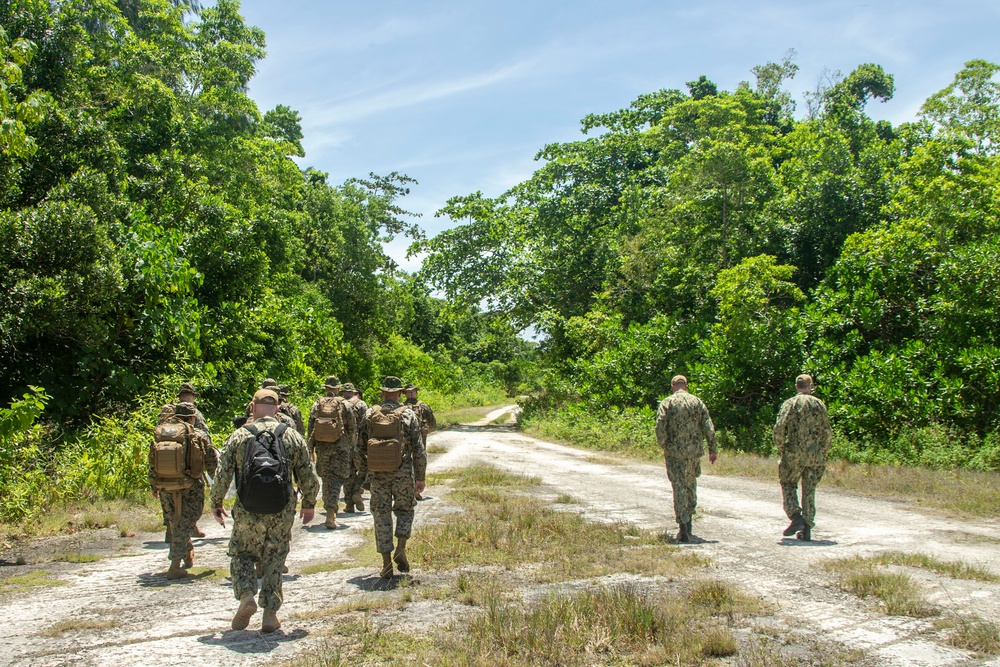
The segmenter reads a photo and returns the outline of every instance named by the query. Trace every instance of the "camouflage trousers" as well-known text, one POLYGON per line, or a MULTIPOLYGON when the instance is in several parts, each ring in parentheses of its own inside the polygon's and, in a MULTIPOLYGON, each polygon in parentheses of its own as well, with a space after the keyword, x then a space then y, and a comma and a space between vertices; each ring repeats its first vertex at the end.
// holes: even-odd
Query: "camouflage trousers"
POLYGON ((400 538, 410 538, 416 502, 414 494, 414 479, 412 473, 408 468, 391 472, 372 472, 371 489, 371 503, 370 508, 373 515, 377 552, 387 553, 393 550, 393 534, 400 538), (395 532, 393 528, 393 513, 396 518, 395 532))
POLYGON ((691 520, 697 505, 697 478, 701 475, 700 458, 685 459, 668 457, 666 461, 667 476, 672 486, 675 517, 678 524, 682 524, 691 520))
POLYGON ((341 489, 351 476, 351 466, 350 445, 344 441, 336 443, 315 443, 316 471, 322 482, 322 492, 324 508, 329 512, 336 513, 339 509, 339 501, 341 489))
POLYGON ((190 488, 179 492, 159 491, 159 498, 166 524, 171 527, 171 539, 168 556, 168 560, 176 560, 184 558, 193 547, 191 539, 196 527, 197 522, 203 512, 205 487, 203 481, 199 480, 190 488), (175 506, 175 494, 179 494, 180 502, 180 517, 174 522, 175 506))
POLYGON ((350 473, 343 486, 343 492, 345 500, 349 505, 363 500, 363 491, 362 484, 364 480, 360 477, 355 462, 352 457, 351 464, 350 473))
POLYGON ((811 528, 815 526, 815 491, 825 472, 825 465, 819 466, 806 466, 794 460, 787 460, 784 456, 779 463, 779 479, 782 489, 784 510, 789 519, 800 512, 807 525, 811 528), (798 488, 801 479, 801 507, 798 496, 798 488))
POLYGON ((260 562, 262 569, 262 580, 259 599, 260 606, 266 609, 278 610, 283 602, 282 585, 282 572, 289 549, 292 527, 295 515, 295 505, 288 507, 279 514, 265 515, 247 512, 237 504, 233 509, 233 526, 228 552, 231 559, 230 569, 234 595, 238 599, 246 592, 257 593, 257 577, 255 571, 255 563, 260 562))

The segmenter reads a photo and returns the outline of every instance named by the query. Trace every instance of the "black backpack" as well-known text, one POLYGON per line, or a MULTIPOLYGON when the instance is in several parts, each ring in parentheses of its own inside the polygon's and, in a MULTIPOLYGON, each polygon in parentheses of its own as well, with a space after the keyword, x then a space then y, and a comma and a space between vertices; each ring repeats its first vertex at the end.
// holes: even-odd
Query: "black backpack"
POLYGON ((246 511, 257 514, 279 514, 288 506, 292 491, 292 482, 282 437, 288 425, 282 422, 271 432, 257 429, 252 423, 242 426, 255 437, 247 442, 241 469, 241 474, 237 479, 237 491, 240 503, 246 511))

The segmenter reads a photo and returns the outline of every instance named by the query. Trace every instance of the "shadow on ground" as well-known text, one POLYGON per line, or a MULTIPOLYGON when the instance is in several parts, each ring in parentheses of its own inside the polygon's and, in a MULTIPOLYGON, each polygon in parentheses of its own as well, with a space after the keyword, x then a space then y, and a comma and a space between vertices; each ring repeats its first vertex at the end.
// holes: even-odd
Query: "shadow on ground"
POLYGON ((297 629, 287 632, 280 628, 272 633, 263 633, 258 630, 251 629, 243 630, 229 630, 218 635, 214 634, 198 637, 199 642, 207 645, 220 646, 236 653, 245 654, 260 654, 269 653, 282 643, 304 639, 310 633, 303 629, 297 629))

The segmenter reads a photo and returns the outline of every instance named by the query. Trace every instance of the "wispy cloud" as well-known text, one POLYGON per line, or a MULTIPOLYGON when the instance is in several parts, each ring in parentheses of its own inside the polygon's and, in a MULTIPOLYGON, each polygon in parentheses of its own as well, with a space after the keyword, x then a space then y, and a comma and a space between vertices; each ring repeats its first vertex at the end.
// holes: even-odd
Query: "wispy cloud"
POLYGON ((402 108, 417 106, 469 92, 487 88, 522 78, 532 73, 532 65, 536 62, 534 57, 505 66, 471 75, 424 84, 409 85, 363 97, 344 99, 332 104, 312 108, 305 111, 314 127, 322 127, 366 118, 402 108))

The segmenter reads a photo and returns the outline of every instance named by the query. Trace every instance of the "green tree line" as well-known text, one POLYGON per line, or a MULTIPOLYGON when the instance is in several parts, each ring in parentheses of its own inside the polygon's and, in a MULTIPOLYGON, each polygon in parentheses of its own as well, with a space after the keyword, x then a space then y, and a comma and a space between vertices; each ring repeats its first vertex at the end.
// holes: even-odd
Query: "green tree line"
POLYGON ((401 203, 414 181, 403 174, 373 175, 332 185, 325 173, 295 164, 304 155, 299 113, 283 105, 261 112, 246 90, 266 49, 264 32, 245 23, 234 0, 220 0, 211 8, 169 0, 5 0, 0 7, 0 383, 11 414, 3 418, 2 518, 25 517, 39 497, 128 496, 144 490, 142 467, 152 419, 182 379, 196 381, 207 416, 223 427, 266 375, 292 385, 301 402, 321 393, 320 378, 333 372, 370 391, 383 373, 397 374, 443 394, 519 384, 528 350, 505 319, 488 317, 472 306, 449 307, 418 279, 401 273, 382 245, 396 237, 423 238, 401 203))
POLYGON ((894 78, 876 64, 863 64, 845 76, 836 74, 809 96, 801 114, 783 85, 798 72, 792 51, 781 61, 752 68, 753 79, 725 92, 702 75, 684 90, 662 90, 639 97, 627 109, 584 117, 580 141, 547 145, 536 154, 541 165, 530 178, 494 199, 478 193, 452 198, 442 212, 459 224, 414 248, 428 252, 422 274, 451 298, 469 304, 486 303, 490 312, 518 327, 534 326, 541 332, 547 394, 527 409, 622 423, 625 431, 652 417, 652 408, 669 392, 670 376, 683 372, 709 406, 728 446, 746 451, 771 452, 769 432, 781 401, 794 392, 792 378, 802 371, 814 375, 837 430, 835 452, 851 460, 1000 469, 1000 401, 1000 277, 998 219, 1000 183, 1000 66, 979 59, 966 64, 950 85, 925 101, 915 121, 896 125, 870 119, 866 108, 894 96, 894 78))

